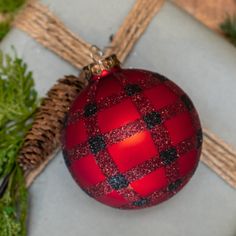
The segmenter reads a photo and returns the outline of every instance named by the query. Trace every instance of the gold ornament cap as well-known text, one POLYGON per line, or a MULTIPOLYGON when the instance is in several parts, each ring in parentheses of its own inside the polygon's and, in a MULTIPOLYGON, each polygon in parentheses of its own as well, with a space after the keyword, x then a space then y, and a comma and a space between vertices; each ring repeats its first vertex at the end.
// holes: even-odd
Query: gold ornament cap
POLYGON ((83 71, 85 74, 86 79, 89 80, 93 77, 99 78, 104 76, 106 75, 114 69, 112 68, 120 68, 120 63, 115 54, 113 54, 107 57, 103 58, 103 54, 97 47, 95 48, 96 50, 94 54, 92 51, 91 56, 94 62, 88 65, 83 68, 83 71))

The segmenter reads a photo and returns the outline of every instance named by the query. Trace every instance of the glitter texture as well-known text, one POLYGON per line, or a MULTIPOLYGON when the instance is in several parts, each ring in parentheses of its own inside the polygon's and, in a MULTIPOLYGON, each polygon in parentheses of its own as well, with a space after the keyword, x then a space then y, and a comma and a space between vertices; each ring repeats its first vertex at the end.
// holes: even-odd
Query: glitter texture
POLYGON ((166 165, 170 164, 177 159, 177 153, 175 148, 171 147, 171 148, 166 149, 168 150, 163 151, 160 153, 160 157, 161 159, 163 164, 166 165))
POLYGON ((140 85, 134 84, 128 84, 127 86, 126 84, 125 91, 128 96, 133 96, 133 95, 138 93, 142 91, 140 87, 138 86, 140 85))
POLYGON ((129 184, 125 177, 121 174, 116 174, 118 175, 113 176, 108 179, 108 181, 112 188, 116 190, 124 188, 128 186, 129 184))
MULTIPOLYGON (((88 195, 103 203, 117 208, 134 209, 147 207, 158 204, 176 194, 188 181, 196 169, 201 151, 202 137, 201 125, 197 113, 191 100, 178 86, 164 76, 144 70, 128 69, 120 69, 105 76, 111 87, 107 96, 108 85, 105 90, 101 84, 103 77, 90 83, 86 91, 77 97, 72 106, 65 121, 62 140, 63 155, 67 166, 76 181, 88 195), (72 126, 76 131, 73 135, 80 132, 84 134, 82 141, 70 143, 72 126), (90 171, 93 178, 87 180, 85 185, 83 173, 75 170, 80 168, 82 164, 86 174, 90 171), (183 156, 191 152, 195 155, 193 163, 188 164, 188 160, 178 161, 183 156), (194 166, 184 175, 180 175, 180 163, 194 166), (182 113, 189 122, 181 122, 182 113), (94 161, 93 166, 87 162, 87 158, 94 161), (168 92, 159 94, 160 88, 168 92), (185 130, 193 130, 191 134, 185 130), (127 109, 127 103, 131 108, 127 109)), ((79 140, 74 136, 74 140, 79 140)))
POLYGON ((146 124, 148 129, 152 129, 154 126, 161 123, 161 117, 159 113, 155 111, 151 112, 145 115, 143 118, 146 124))
POLYGON ((97 112, 97 108, 96 104, 90 103, 91 104, 87 104, 84 108, 84 116, 87 117, 91 116, 97 112))
POLYGON ((88 142, 89 142, 90 147, 91 151, 93 154, 97 154, 99 151, 103 150, 106 146, 105 141, 104 143, 104 138, 100 135, 99 135, 89 138, 88 142))

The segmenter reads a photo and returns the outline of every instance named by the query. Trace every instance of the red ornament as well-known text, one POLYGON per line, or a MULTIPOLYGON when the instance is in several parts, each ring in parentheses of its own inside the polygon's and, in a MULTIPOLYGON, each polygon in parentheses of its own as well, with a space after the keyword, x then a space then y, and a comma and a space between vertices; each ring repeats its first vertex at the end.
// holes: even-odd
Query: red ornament
POLYGON ((175 84, 163 76, 149 71, 134 69, 120 69, 116 57, 112 56, 103 60, 103 65, 94 64, 84 69, 91 79, 89 85, 75 100, 68 114, 63 132, 63 152, 66 163, 73 177, 82 189, 92 197, 101 202, 112 207, 129 209, 146 207, 158 204, 174 195, 186 184, 193 174, 198 164, 201 151, 202 137, 201 127, 197 112, 188 96, 175 84))

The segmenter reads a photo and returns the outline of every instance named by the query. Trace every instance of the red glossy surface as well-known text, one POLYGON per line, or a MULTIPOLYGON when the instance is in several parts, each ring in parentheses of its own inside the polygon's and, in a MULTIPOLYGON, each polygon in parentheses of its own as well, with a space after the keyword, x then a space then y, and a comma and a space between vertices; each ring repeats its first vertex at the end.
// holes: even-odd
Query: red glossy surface
POLYGON ((135 108, 132 103, 128 98, 121 103, 117 104, 113 106, 103 110, 97 114, 98 123, 99 127, 102 132, 107 132, 112 130, 123 126, 138 119, 140 116, 138 112, 135 108), (118 114, 123 114, 121 115, 123 116, 119 115, 118 114))
POLYGON ((120 171, 120 172, 124 172, 130 169, 147 160, 152 158, 157 155, 157 151, 151 137, 150 133, 147 131, 143 131, 134 135, 108 147, 108 151, 118 167, 120 171))
POLYGON ((175 84, 161 75, 147 71, 132 69, 117 69, 113 72, 104 74, 101 78, 94 78, 87 88, 78 96, 70 109, 63 133, 62 141, 65 160, 72 175, 79 185, 91 196, 103 203, 113 207, 134 209, 151 206, 161 202, 169 198, 179 191, 188 181, 196 169, 201 151, 201 130, 199 118, 191 101, 185 93, 175 84))
POLYGON ((97 165, 95 160, 94 159, 93 155, 89 155, 85 157, 75 161, 71 167, 71 172, 73 173, 77 173, 77 172, 81 173, 79 175, 77 174, 74 175, 75 180, 83 187, 81 188, 85 188, 89 186, 92 186, 100 182, 105 180, 105 176, 102 173, 100 169, 97 165))
POLYGON ((154 192, 159 190, 163 188, 167 185, 167 180, 164 167, 160 168, 159 168, 156 170, 147 175, 146 175, 142 178, 135 181, 131 183, 131 186, 143 197, 144 197, 148 196, 154 192))

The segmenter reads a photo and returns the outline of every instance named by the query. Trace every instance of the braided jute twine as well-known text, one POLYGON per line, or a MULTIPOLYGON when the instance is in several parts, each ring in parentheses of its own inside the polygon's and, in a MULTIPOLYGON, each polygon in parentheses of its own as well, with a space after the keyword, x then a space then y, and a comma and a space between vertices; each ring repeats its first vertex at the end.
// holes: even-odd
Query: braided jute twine
MULTIPOLYGON (((62 127, 64 117, 70 104, 78 93, 86 84, 82 73, 79 78, 74 76, 68 76, 58 81, 58 83, 51 88, 38 111, 32 128, 27 135, 19 156, 19 162, 25 171, 27 186, 31 184, 38 174, 40 174, 49 161, 54 157, 60 145, 60 131, 62 127)), ((91 45, 78 36, 74 34, 45 6, 35 1, 28 3, 16 19, 14 25, 27 33, 40 43, 79 69, 93 61, 90 56, 91 50, 91 45)), ((120 61, 123 62, 133 47, 135 43, 144 32, 151 20, 160 9, 165 0, 137 0, 115 35, 105 53, 107 55, 115 53, 120 61)), ((236 188, 236 151, 222 140, 207 129, 203 129, 204 136, 203 149, 201 160, 221 177, 230 185, 236 188)))

